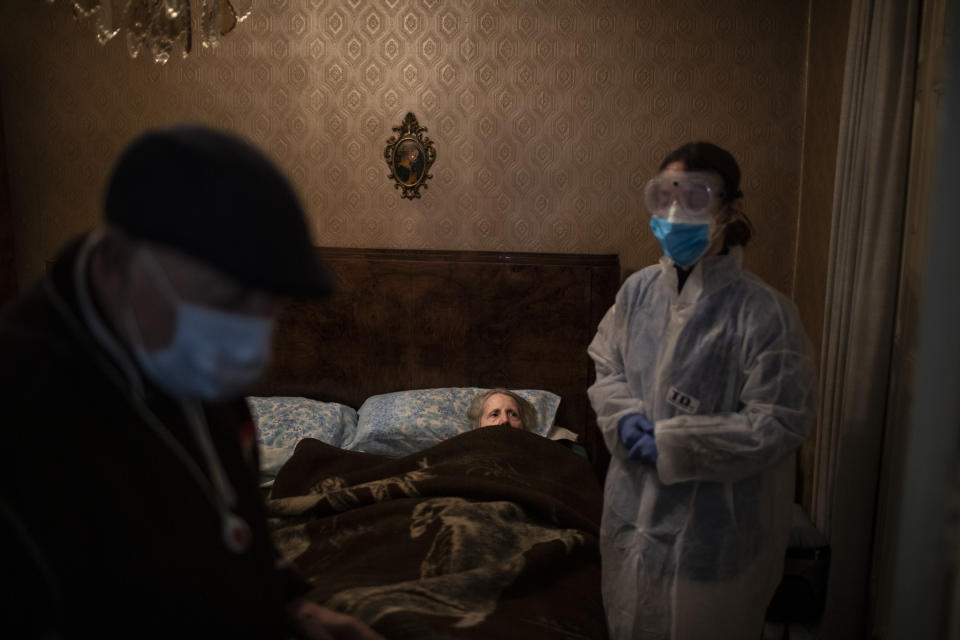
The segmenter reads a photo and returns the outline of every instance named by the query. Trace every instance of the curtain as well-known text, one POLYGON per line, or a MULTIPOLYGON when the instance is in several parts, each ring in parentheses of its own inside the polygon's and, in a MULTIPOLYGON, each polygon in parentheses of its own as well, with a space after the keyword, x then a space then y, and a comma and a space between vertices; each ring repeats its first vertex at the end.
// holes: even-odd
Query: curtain
POLYGON ((17 292, 17 282, 15 265, 12 212, 10 202, 9 179, 2 122, 0 122, 0 307, 14 297, 17 292))
POLYGON ((920 7, 920 0, 852 0, 842 101, 820 374, 820 405, 812 506, 814 522, 829 538, 833 554, 822 630, 825 638, 860 638, 864 635, 873 526, 887 400, 906 196, 920 7))

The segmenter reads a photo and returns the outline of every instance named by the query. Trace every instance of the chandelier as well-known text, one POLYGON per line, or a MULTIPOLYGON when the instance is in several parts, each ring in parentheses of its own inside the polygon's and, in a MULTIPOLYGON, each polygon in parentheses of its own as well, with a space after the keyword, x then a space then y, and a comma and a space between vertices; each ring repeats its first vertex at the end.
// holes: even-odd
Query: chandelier
MULTIPOLYGON (((193 24, 190 0, 71 0, 75 19, 92 18, 95 24, 97 40, 102 44, 106 44, 125 28, 126 48, 131 58, 137 58, 141 52, 147 52, 157 64, 165 64, 178 49, 184 59, 191 52, 193 24)), ((199 6, 199 40, 203 47, 216 47, 224 36, 249 15, 253 0, 194 0, 199 6)))

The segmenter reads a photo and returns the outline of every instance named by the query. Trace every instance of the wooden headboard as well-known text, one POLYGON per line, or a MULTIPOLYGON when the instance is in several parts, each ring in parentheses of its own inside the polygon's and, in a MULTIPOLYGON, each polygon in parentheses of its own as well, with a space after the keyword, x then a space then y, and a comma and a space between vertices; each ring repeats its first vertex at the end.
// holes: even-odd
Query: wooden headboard
POLYGON ((324 300, 292 303, 281 317, 277 333, 274 366, 257 395, 293 395, 340 402, 356 408, 370 395, 409 389, 466 386, 549 389, 563 398, 555 422, 581 434, 581 440, 591 453, 603 452, 586 392, 595 375, 586 349, 604 312, 612 305, 621 278, 617 255, 557 254, 318 248, 322 260, 336 278, 337 288, 333 296, 324 300))

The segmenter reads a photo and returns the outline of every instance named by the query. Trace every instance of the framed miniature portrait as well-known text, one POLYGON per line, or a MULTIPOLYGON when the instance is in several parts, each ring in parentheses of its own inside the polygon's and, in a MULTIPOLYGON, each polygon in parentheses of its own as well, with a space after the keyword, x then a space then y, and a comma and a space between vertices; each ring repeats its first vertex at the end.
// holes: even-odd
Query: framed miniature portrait
POLYGON ((433 176, 428 172, 437 157, 432 141, 422 134, 428 130, 420 126, 416 118, 412 113, 408 113, 399 127, 393 127, 393 131, 399 134, 388 139, 384 155, 391 172, 388 176, 394 183, 394 187, 401 190, 401 197, 410 199, 421 198, 419 188, 427 188, 425 181, 433 176))

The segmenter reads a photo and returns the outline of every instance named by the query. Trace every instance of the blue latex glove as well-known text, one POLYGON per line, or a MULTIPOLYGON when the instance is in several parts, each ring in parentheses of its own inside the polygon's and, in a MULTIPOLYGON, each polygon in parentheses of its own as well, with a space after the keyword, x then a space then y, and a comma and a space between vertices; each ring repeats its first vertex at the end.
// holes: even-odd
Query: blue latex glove
POLYGON ((628 456, 632 459, 638 460, 652 466, 656 466, 657 452, 654 439, 654 423, 642 413, 633 413, 622 417, 618 423, 618 434, 622 443, 628 451, 628 456))
POLYGON ((654 430, 653 422, 648 419, 643 413, 633 413, 623 416, 618 423, 618 433, 621 441, 628 450, 636 443, 642 433, 653 434, 654 430))
POLYGON ((629 458, 651 466, 655 468, 658 455, 658 451, 655 444, 655 439, 652 434, 642 433, 640 437, 630 449, 628 455, 629 458))

